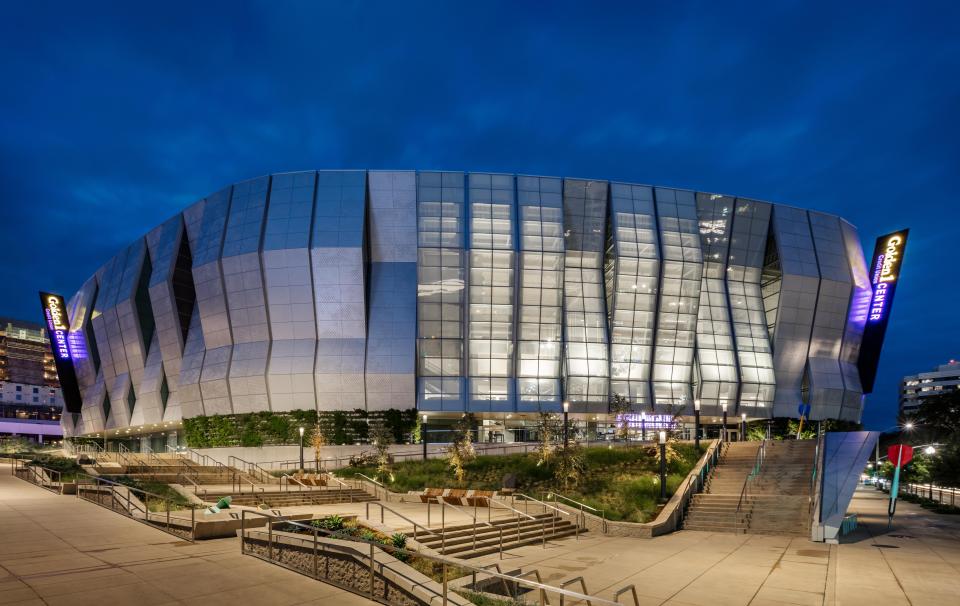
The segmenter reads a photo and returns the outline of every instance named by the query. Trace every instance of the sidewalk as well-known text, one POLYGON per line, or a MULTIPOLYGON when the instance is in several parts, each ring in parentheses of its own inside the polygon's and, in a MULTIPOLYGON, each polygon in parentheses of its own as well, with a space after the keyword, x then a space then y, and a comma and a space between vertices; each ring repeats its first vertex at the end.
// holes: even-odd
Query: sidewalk
POLYGON ((339 589, 242 554, 236 539, 188 543, 88 502, 73 497, 56 495, 11 476, 9 465, 0 465, 0 604, 70 606, 124 604, 143 606, 184 604, 209 606, 213 604, 241 604, 286 606, 313 604, 361 605, 374 603, 339 589))
MULTIPOLYGON (((501 563, 503 569, 539 570, 545 583, 555 585, 577 576, 584 576, 590 593, 609 598, 615 589, 635 583, 641 604, 724 606, 789 604, 806 605, 880 606, 905 604, 941 606, 957 602, 960 591, 960 516, 933 515, 916 505, 900 502, 892 530, 886 531, 886 496, 868 487, 856 493, 850 511, 857 512, 864 527, 848 536, 841 545, 814 544, 805 538, 682 531, 650 540, 608 537, 593 533, 582 534, 580 541, 568 539, 548 544, 547 550, 537 545, 511 550, 501 563)), ((497 561, 496 555, 477 560, 485 563, 497 561)))

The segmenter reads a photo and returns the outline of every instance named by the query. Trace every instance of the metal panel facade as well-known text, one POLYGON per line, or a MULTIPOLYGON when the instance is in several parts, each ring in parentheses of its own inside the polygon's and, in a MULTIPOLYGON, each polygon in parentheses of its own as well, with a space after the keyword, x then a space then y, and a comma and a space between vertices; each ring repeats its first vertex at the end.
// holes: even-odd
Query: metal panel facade
POLYGON ((88 357, 76 363, 84 404, 79 424, 65 428, 68 436, 214 414, 294 410, 409 409, 490 416, 560 410, 566 400, 574 413, 605 414, 612 394, 625 395, 637 410, 690 413, 697 399, 706 415, 719 415, 722 404, 749 417, 796 416, 798 404, 811 403, 813 418, 859 419, 863 401, 856 365, 871 288, 855 228, 835 216, 740 198, 626 183, 481 173, 393 171, 306 171, 261 177, 230 186, 185 209, 109 260, 70 301, 71 337, 85 343, 88 357))

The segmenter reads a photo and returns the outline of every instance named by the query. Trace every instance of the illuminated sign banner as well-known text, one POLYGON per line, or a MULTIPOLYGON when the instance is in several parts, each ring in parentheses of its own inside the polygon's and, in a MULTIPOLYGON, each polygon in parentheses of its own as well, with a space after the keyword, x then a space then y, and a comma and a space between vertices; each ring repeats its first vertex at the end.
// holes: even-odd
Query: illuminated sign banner
POLYGON ((876 377, 880 354, 892 307, 895 292, 900 276, 900 272, 907 240, 909 228, 878 237, 869 268, 872 290, 870 305, 866 321, 858 363, 859 372, 864 393, 872 392, 876 377))
POLYGON ((70 342, 69 325, 65 302, 62 296, 50 293, 39 292, 45 321, 66 410, 70 413, 81 413, 82 400, 74 366, 70 342))

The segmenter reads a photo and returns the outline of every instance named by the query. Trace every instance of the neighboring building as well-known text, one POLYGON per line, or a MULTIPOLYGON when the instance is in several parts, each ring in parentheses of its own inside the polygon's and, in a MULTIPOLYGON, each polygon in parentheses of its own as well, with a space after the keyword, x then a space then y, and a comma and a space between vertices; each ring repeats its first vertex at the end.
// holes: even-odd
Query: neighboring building
POLYGON ((311 171, 267 176, 229 186, 185 209, 108 260, 70 300, 71 340, 87 352, 74 356, 83 398, 82 415, 64 420, 66 435, 171 434, 183 418, 258 411, 419 409, 441 424, 468 411, 508 432, 522 432, 538 411, 560 411, 565 400, 575 420, 604 423, 611 394, 626 395, 637 411, 691 413, 697 399, 707 420, 727 406, 731 418, 797 417, 799 404, 810 403, 813 418, 861 419, 863 395, 856 364, 872 291, 856 228, 834 215, 736 197, 608 181, 452 172, 311 171))
POLYGON ((63 438, 60 423, 63 402, 49 341, 45 330, 41 325, 0 317, 0 437, 20 436, 33 441, 44 442, 63 438))
POLYGON ((957 390, 960 385, 960 362, 951 359, 947 364, 939 365, 932 371, 904 377, 901 384, 900 405, 900 416, 909 416, 915 413, 925 398, 951 392, 957 390))

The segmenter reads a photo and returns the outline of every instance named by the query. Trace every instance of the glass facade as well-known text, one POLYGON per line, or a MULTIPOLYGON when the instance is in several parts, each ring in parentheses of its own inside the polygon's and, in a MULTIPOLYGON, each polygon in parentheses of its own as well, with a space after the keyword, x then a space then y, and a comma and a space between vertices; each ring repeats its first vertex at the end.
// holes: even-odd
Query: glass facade
POLYGON ((691 413, 697 399, 706 415, 718 415, 724 403, 733 415, 796 417, 798 404, 811 404, 813 418, 860 419, 863 396, 856 367, 870 289, 856 228, 835 216, 743 198, 618 182, 488 173, 392 171, 306 171, 267 176, 230 186, 194 204, 111 258, 71 300, 71 337, 87 355, 76 363, 85 405, 78 424, 63 425, 68 436, 197 416, 275 410, 419 409, 454 416, 467 411, 491 417, 560 410, 566 400, 572 413, 606 414, 612 395, 625 396, 636 411, 691 413))

